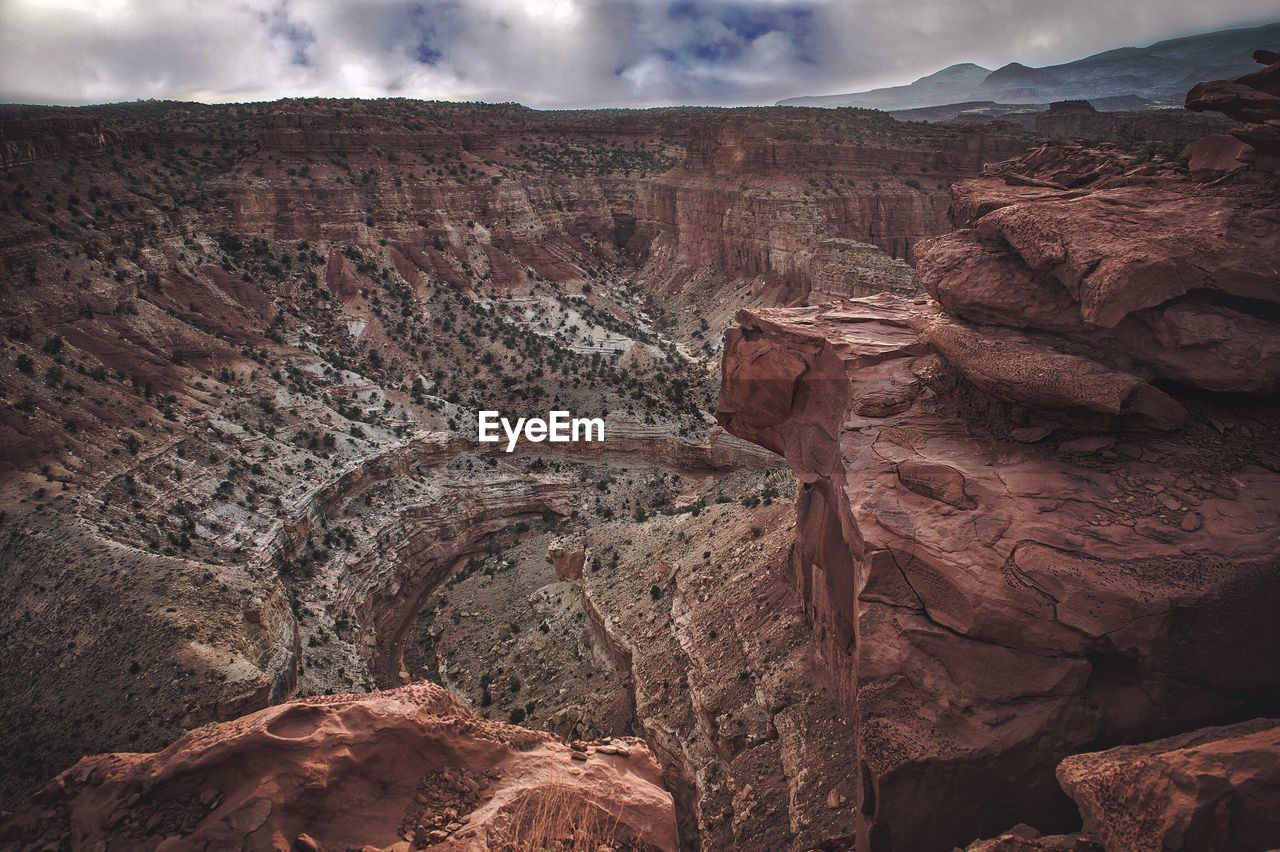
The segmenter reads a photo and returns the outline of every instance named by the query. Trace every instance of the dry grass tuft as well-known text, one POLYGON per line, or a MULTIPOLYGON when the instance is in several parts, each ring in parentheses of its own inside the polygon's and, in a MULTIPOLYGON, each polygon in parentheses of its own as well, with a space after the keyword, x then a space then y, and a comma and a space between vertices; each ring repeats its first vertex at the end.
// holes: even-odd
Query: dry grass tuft
POLYGON ((618 848, 619 814, 611 811, 598 802, 585 796, 582 790, 559 784, 554 784, 525 792, 513 805, 509 813, 510 819, 501 836, 490 838, 495 842, 494 849, 503 852, 600 852, 618 848))

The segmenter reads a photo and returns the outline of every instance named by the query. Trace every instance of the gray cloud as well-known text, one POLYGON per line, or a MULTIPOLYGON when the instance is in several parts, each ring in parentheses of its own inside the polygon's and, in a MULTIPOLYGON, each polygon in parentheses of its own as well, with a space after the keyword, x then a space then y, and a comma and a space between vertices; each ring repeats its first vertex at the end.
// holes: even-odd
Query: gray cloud
POLYGON ((83 104, 151 97, 229 102, 290 96, 398 96, 447 99, 514 100, 540 107, 771 103, 780 97, 846 91, 905 81, 956 62, 1050 64, 1111 48, 1275 18, 1274 0, 1129 0, 966 0, 679 0, 121 0, 0 0, 0 101, 83 104))

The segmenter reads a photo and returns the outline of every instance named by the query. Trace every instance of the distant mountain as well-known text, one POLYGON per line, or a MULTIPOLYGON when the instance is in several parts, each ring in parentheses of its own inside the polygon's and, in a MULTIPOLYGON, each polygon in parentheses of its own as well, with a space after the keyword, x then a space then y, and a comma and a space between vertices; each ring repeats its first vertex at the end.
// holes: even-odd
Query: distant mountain
POLYGON ((1095 99, 1130 96, 1152 102, 1153 106, 1181 104, 1184 93, 1200 80, 1234 78, 1257 68, 1250 56, 1255 49, 1280 45, 1280 22, 1257 27, 1232 29, 1162 41, 1143 48, 1129 47, 1112 50, 1060 65, 1033 68, 1014 62, 992 71, 970 63, 954 65, 906 85, 845 94, 792 98, 779 101, 779 105, 828 107, 849 106, 891 110, 907 110, 969 102, 993 101, 1002 104, 1040 104, 1069 99, 1095 99))
POLYGON ((876 89, 860 93, 793 98, 779 101, 779 105, 827 107, 850 106, 870 107, 889 110, 932 106, 974 99, 969 97, 992 72, 971 62, 950 66, 906 85, 876 89))

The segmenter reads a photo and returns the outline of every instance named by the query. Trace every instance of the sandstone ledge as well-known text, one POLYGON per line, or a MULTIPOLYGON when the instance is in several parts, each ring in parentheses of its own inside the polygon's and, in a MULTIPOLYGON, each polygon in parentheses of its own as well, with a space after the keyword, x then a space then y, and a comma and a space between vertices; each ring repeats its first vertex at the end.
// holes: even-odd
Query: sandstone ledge
POLYGON ((792 564, 818 646, 840 685, 845 712, 855 721, 861 765, 861 845, 873 849, 940 849, 993 835, 1021 821, 1050 832, 1075 828, 1075 810, 1053 779, 1059 760, 1104 741, 1147 739, 1278 706, 1280 686, 1269 656, 1280 635, 1271 613, 1280 597, 1280 468, 1268 443, 1279 437, 1276 413, 1263 405, 1229 410, 1198 399, 1161 402, 1187 408, 1187 427, 1171 435, 1138 429, 1121 406, 1090 403, 1112 398, 1111 382, 1078 381, 1074 398, 1046 399, 999 346, 1008 329, 971 325, 942 314, 932 300, 878 296, 824 308, 747 311, 728 333, 718 416, 730 431, 784 454, 801 484, 792 564), (936 344, 939 324, 996 340, 970 352, 936 344))
POLYGON ((1062 762, 1058 770, 1059 781, 1081 808, 1087 831, 1112 851, 1153 849, 1240 850, 1274 849, 1280 842, 1280 823, 1274 818, 1280 807, 1280 722, 1273 719, 1257 719, 1250 722, 1204 729, 1152 742, 1074 756, 1062 762))

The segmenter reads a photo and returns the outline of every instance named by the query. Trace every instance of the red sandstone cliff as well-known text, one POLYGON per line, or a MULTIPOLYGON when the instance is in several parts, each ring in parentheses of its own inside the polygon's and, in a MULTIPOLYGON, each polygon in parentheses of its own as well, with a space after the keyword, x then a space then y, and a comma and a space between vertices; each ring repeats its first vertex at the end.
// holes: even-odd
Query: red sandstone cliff
POLYGON ((50 113, 9 118, 0 113, 0 168, 8 168, 41 160, 75 156, 90 156, 105 153, 120 142, 120 134, 96 116, 65 113, 50 113))
MULTIPOLYGON (((1028 820, 1055 831, 1075 816, 1053 777, 1061 756, 1274 710, 1276 467, 1276 190, 1253 172, 1207 186, 1130 155, 1049 146, 955 191, 948 234, 947 186, 1023 149, 1022 136, 970 129, 902 127, 862 113, 664 110, 639 115, 533 114, 517 107, 241 105, 108 108, 123 144, 69 168, 54 145, 4 175, 1 310, 12 340, 0 370, 15 402, 1 420, 16 518, 6 519, 6 647, 20 676, 4 703, 4 765, 46 777, 86 750, 157 747, 187 728, 287 699, 305 660, 312 679, 340 654, 303 650, 299 622, 352 614, 350 681, 400 678, 404 627, 430 593, 500 525, 566 510, 567 480, 493 478, 470 500, 452 480, 427 496, 386 489, 394 511, 371 499, 386 481, 424 473, 404 424, 445 426, 448 416, 414 402, 410 382, 430 372, 437 395, 501 383, 537 400, 544 352, 524 366, 535 331, 496 351, 510 372, 478 370, 479 350, 508 333, 480 301, 538 294, 544 278, 618 321, 634 291, 688 312, 686 332, 728 305, 788 304, 883 291, 914 293, 909 270, 875 250, 916 257, 931 299, 881 296, 830 309, 747 312, 729 339, 721 417, 737 432, 785 454, 803 483, 791 573, 839 695, 825 695, 791 597, 761 579, 760 531, 737 518, 734 574, 722 582, 680 529, 666 546, 691 551, 668 574, 676 603, 598 628, 634 670, 636 707, 707 842, 824 843, 856 832, 873 848, 942 848, 1028 820), (314 587, 297 590, 328 522, 381 516, 314 587), (707 603, 727 587, 756 599, 740 613, 707 603), (685 695, 667 687, 673 670, 703 681, 685 695), (702 644, 712 628, 743 647, 702 644), (322 430, 341 450, 315 453, 322 430), (29 707, 57 707, 32 722, 29 707)), ((727 448, 678 439, 668 424, 623 440, 683 466, 727 448)), ((680 400, 654 372, 608 379, 668 411, 680 400)), ((163 771, 164 757, 89 760, 125 773, 163 771)), ((332 716, 383 714, 403 697, 345 702, 332 716)), ((608 619, 609 582, 585 593, 593 623, 608 619)), ((417 720, 391 738, 406 745, 435 723, 417 720)), ((271 814, 313 801, 295 788, 271 814)), ((652 598, 646 579, 626 601, 652 598)))
POLYGON ((727 338, 718 416, 729 430, 784 454, 801 483, 792 567, 826 663, 838 678, 860 751, 859 846, 865 849, 943 849, 1026 822, 1053 832, 1073 828, 1074 810, 1053 775, 1059 761, 1074 753, 1280 710, 1280 679, 1269 657, 1280 636, 1271 614, 1280 598, 1280 418, 1277 414, 1280 209, 1274 181, 1255 171, 1206 187, 1166 168, 1047 148, 991 177, 957 185, 953 213, 961 230, 918 247, 921 281, 933 298, 872 297, 819 308, 743 311, 727 338))

